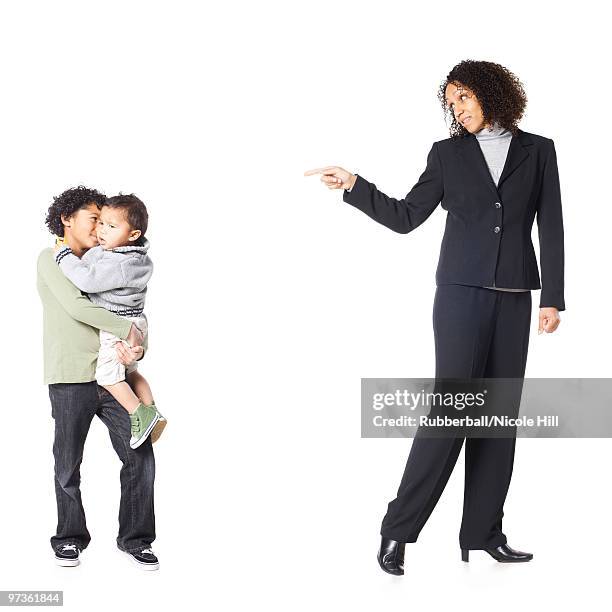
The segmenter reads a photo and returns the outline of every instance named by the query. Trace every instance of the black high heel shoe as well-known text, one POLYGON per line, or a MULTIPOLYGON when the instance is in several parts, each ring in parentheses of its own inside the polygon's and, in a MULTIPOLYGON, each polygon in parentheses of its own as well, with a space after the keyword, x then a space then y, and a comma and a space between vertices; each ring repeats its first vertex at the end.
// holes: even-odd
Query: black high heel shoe
POLYGON ((404 575, 403 561, 404 562, 405 543, 401 543, 394 540, 382 537, 379 551, 377 556, 380 567, 386 572, 393 575, 404 575))
MULTIPOLYGON (((486 552, 498 562, 507 563, 512 563, 525 562, 529 561, 533 558, 533 554, 515 550, 506 544, 504 544, 495 548, 483 549, 486 552)), ((462 561, 467 562, 469 561, 469 549, 461 549, 462 561)))

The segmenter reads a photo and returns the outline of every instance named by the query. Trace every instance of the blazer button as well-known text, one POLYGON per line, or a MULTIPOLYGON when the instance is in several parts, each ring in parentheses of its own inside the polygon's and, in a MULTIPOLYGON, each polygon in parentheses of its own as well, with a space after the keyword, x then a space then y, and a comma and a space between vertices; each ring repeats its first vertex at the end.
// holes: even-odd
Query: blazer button
POLYGON ((494 228, 494 232, 497 233, 501 232, 500 231, 500 227, 499 226, 495 226, 494 228))
POLYGON ((495 202, 494 206, 499 209, 500 207, 501 209, 501 203, 497 202, 495 202))

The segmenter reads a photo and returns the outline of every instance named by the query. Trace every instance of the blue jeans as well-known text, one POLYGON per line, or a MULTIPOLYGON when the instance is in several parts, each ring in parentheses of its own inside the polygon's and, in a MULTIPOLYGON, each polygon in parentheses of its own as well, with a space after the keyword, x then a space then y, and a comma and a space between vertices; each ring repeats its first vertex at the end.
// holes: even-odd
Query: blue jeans
POLYGON ((134 553, 148 547, 155 540, 154 495, 155 461, 150 437, 137 449, 132 449, 129 444, 131 433, 129 414, 113 397, 110 393, 94 381, 86 383, 61 383, 49 384, 49 393, 55 425, 55 435, 53 449, 55 464, 55 485, 58 519, 56 534, 50 540, 53 548, 62 543, 76 543, 83 551, 90 542, 80 491, 80 469, 85 441, 94 415, 98 416, 108 429, 112 445, 123 464, 120 472, 121 494, 119 513, 119 533, 117 539, 117 548, 134 553))

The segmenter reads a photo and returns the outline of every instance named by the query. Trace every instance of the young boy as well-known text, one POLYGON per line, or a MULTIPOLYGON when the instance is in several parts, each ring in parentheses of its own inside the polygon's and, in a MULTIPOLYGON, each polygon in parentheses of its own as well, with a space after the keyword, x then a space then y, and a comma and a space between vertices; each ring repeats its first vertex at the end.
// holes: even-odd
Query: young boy
MULTIPOLYGON (((146 338, 148 329, 144 306, 147 284, 152 274, 153 264, 147 253, 150 244, 145 237, 148 224, 148 214, 144 204, 136 195, 120 195, 105 200, 102 205, 97 231, 99 245, 90 249, 80 258, 73 254, 70 248, 58 239, 55 248, 55 259, 61 270, 74 285, 86 293, 92 302, 132 321, 146 338)), ((138 448, 150 434, 153 443, 158 439, 166 425, 166 420, 156 408, 149 385, 144 377, 138 372, 136 363, 126 368, 117 358, 115 344, 123 340, 104 330, 100 330, 100 345, 95 376, 97 383, 107 389, 130 414, 132 434, 130 444, 131 448, 138 448)))

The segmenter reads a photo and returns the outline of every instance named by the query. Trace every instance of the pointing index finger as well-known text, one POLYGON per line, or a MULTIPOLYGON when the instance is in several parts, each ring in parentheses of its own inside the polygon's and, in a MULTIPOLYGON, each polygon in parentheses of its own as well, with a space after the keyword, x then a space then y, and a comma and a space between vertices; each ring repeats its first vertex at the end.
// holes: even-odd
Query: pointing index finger
POLYGON ((320 168, 309 170, 305 172, 304 171, 304 176, 310 176, 316 174, 327 174, 325 175, 333 174, 337 171, 338 167, 333 166, 329 166, 327 167, 320 168))

